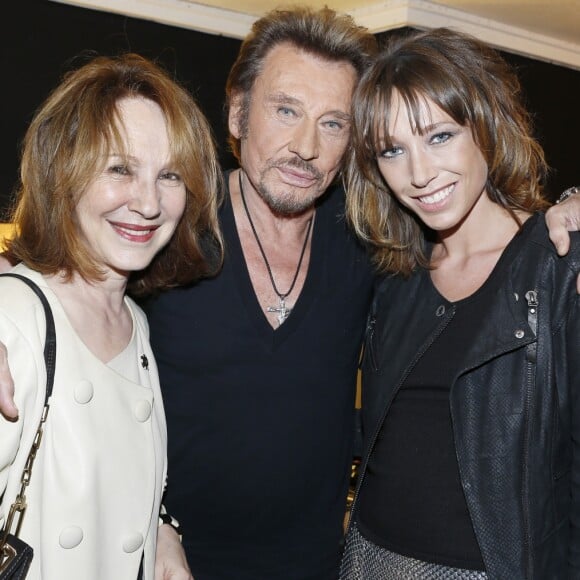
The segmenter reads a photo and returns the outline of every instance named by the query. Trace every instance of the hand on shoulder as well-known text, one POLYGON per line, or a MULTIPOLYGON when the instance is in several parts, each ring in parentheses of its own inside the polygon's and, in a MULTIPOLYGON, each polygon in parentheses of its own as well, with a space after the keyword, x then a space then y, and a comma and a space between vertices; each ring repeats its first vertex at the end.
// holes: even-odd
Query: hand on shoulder
MULTIPOLYGON (((549 236, 556 248, 559 255, 563 256, 568 253, 570 246, 570 238, 569 231, 576 231, 580 230, 580 186, 574 186, 563 192, 558 203, 551 207, 546 214, 546 222, 549 232, 549 236)), ((580 295, 580 272, 577 279, 577 290, 580 295)))

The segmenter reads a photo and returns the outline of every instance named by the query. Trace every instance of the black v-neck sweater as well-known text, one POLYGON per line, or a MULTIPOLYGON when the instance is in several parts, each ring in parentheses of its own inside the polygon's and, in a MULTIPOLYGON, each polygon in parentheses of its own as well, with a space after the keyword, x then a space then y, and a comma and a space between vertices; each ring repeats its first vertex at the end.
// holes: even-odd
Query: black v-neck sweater
POLYGON ((182 523, 185 547, 195 580, 273 580, 320 580, 336 577, 352 450, 353 410, 357 365, 373 278, 368 257, 347 228, 343 216, 343 192, 338 189, 326 195, 317 208, 308 273, 300 295, 286 323, 274 330, 266 319, 253 290, 236 229, 229 195, 220 211, 226 251, 223 269, 217 277, 163 295, 149 306, 152 345, 158 362, 168 424, 169 462, 168 510, 182 523))

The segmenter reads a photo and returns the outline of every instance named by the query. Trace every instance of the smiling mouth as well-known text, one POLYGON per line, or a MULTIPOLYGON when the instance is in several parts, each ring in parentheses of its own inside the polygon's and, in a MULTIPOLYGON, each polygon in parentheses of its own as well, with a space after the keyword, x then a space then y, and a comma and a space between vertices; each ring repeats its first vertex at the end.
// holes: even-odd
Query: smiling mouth
POLYGON ((438 191, 428 195, 421 196, 416 198, 420 203, 427 205, 433 205, 438 204, 445 200, 451 194, 455 187, 455 184, 452 184, 438 191))
POLYGON ((155 232, 159 227, 158 225, 152 226, 140 226, 138 225, 110 222, 115 231, 122 237, 131 241, 140 242, 145 242, 150 240, 155 232))

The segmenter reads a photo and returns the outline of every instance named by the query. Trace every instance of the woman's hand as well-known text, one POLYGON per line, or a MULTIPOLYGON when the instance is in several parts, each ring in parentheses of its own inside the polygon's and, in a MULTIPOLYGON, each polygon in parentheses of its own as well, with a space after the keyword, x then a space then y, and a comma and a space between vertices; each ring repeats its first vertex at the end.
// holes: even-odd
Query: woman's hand
POLYGON ((156 553, 155 576, 155 580, 194 580, 188 565, 185 554, 178 535, 174 528, 167 524, 163 524, 158 528, 158 533, 156 553))

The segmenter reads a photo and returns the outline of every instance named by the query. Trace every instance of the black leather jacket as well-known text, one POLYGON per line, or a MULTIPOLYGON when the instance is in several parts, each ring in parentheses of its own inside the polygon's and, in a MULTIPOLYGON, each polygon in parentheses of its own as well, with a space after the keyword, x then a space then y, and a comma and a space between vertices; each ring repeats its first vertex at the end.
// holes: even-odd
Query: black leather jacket
MULTIPOLYGON (((461 481, 489 579, 507 580, 528 579, 541 580, 580 579, 580 297, 576 293, 576 275, 580 268, 580 235, 574 233, 572 248, 567 256, 560 259, 548 237, 543 216, 538 213, 507 249, 507 276, 495 280, 483 325, 473 329, 473 340, 459 356, 463 365, 452 386, 449 400, 461 481)), ((379 284, 369 319, 363 364, 362 409, 364 440, 359 486, 364 485, 364 470, 377 435, 393 399, 409 371, 454 315, 454 308, 446 308, 424 291, 427 273, 419 271, 408 279, 387 278, 379 284)))

